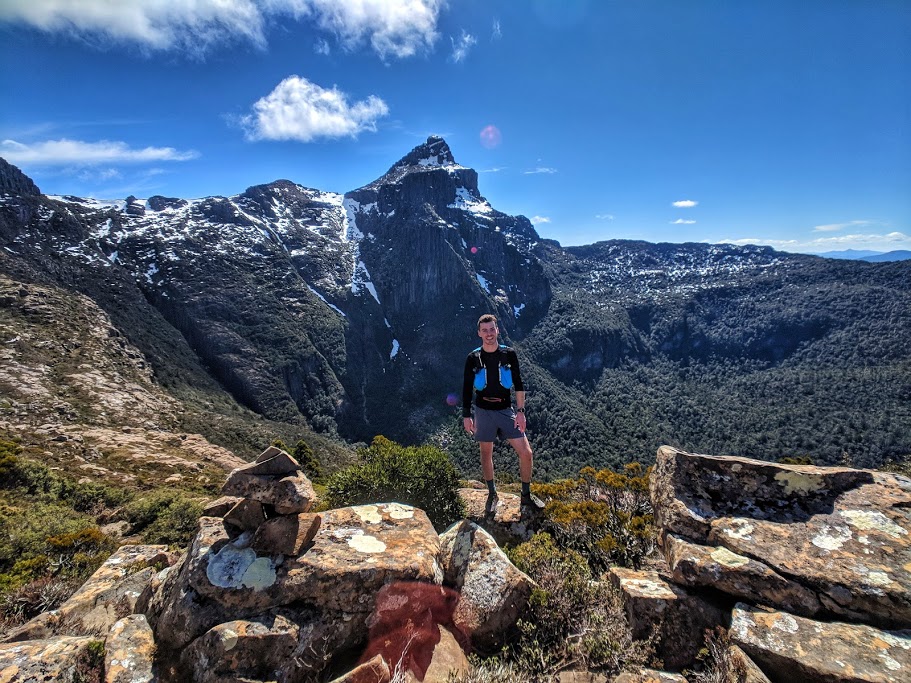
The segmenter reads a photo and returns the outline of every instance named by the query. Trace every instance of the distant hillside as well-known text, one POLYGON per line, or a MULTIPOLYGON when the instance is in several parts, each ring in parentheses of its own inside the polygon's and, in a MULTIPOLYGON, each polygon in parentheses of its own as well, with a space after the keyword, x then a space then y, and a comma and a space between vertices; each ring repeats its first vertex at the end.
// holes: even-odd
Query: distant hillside
POLYGON ((826 252, 818 255, 826 258, 862 260, 869 262, 882 262, 906 260, 911 259, 911 251, 905 250, 896 250, 888 252, 881 252, 849 249, 849 250, 826 252))
MULTIPOLYGON (((650 460, 661 443, 689 450, 760 457, 807 456, 826 464, 847 460, 866 466, 911 454, 909 383, 911 375, 911 262, 875 264, 782 253, 765 247, 611 241, 570 249, 540 237, 526 218, 499 213, 479 192, 477 172, 458 164, 444 139, 433 137, 404 156, 376 181, 340 196, 282 180, 250 188, 240 195, 189 200, 157 196, 105 202, 74 197, 46 197, 11 166, 0 202, 0 272, 15 282, 39 284, 88 297, 147 366, 155 389, 177 403, 173 421, 224 445, 250 443, 256 425, 321 436, 327 447, 384 435, 409 444, 431 439, 449 451, 466 474, 477 472, 477 448, 461 430, 458 404, 464 355, 478 344, 474 326, 480 313, 496 312, 506 341, 517 346, 529 394, 529 433, 536 451, 538 473, 553 476, 575 473, 581 465, 603 466, 650 460)), ((515 470, 514 457, 502 450, 502 469, 515 470)), ((27 387, 17 387, 16 402, 27 403, 27 387)))

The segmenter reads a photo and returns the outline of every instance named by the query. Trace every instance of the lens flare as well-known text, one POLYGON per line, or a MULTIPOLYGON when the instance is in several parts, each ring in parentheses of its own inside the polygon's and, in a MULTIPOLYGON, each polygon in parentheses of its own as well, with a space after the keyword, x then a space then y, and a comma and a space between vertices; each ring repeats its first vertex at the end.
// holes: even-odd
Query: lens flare
POLYGON ((455 406, 458 402, 458 398, 457 394, 453 393, 449 393, 446 398, 446 403, 450 406, 455 406))
POLYGON ((491 149, 498 146, 502 140, 502 136, 500 130, 495 126, 491 124, 483 128, 480 133, 480 143, 486 148, 491 149))
POLYGON ((474 247, 471 247, 470 251, 472 254, 476 254, 478 252, 478 248, 476 246, 472 246, 474 247))

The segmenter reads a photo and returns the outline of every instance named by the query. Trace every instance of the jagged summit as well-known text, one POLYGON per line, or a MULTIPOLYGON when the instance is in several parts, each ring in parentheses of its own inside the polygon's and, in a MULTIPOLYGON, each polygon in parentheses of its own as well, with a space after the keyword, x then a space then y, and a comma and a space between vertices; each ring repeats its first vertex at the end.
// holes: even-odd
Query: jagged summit
POLYGON ((410 152, 398 161, 381 177, 361 189, 374 189, 381 185, 397 183, 410 173, 446 170, 447 172, 466 176, 465 180, 477 191, 476 173, 470 169, 460 165, 456 162, 449 146, 443 138, 435 135, 430 135, 426 142, 413 148, 410 152))
POLYGON ((37 195, 41 194, 40 190, 32 180, 18 168, 8 162, 4 159, 0 157, 0 193, 8 193, 22 195, 37 195))

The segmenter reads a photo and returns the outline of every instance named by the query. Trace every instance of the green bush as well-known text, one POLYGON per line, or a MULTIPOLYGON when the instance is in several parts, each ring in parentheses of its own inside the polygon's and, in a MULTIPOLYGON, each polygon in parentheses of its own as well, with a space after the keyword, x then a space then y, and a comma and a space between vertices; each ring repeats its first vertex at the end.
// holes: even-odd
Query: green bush
POLYGON ((141 533, 145 543, 181 546, 188 545, 196 531, 203 506, 200 500, 189 497, 184 492, 169 490, 157 490, 135 498, 125 505, 122 514, 123 518, 131 524, 131 533, 141 533))
POLYGON ((519 636, 509 647, 508 656, 530 681, 550 680, 559 671, 573 666, 614 675, 626 667, 646 664, 653 652, 653 641, 633 641, 619 594, 609 583, 594 581, 588 562, 581 554, 573 550, 560 550, 550 535, 541 532, 508 553, 516 566, 537 582, 538 587, 532 592, 526 616, 518 622, 519 636))
POLYGON ((424 510, 437 531, 444 529, 464 516, 464 506, 458 493, 459 479, 453 464, 444 452, 433 446, 406 447, 377 435, 369 448, 359 450, 357 463, 332 475, 326 483, 326 500, 331 507, 335 507, 384 502, 402 502, 424 510))
POLYGON ((626 465, 622 474, 606 469, 597 471, 589 466, 581 470, 579 479, 562 480, 552 484, 537 485, 534 490, 548 502, 545 512, 545 528, 554 538, 558 546, 581 553, 588 561, 593 572, 600 574, 614 564, 638 569, 645 557, 655 549, 656 537, 648 489, 650 472, 637 462, 626 465))

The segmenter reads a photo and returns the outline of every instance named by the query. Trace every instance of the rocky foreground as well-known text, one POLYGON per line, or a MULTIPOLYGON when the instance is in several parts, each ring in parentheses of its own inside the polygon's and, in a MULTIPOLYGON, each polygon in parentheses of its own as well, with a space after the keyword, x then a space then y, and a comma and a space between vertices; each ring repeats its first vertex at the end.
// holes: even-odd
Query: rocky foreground
MULTIPOLYGON (((313 490, 295 460, 282 451, 269 449, 254 462, 232 471, 220 499, 208 505, 191 546, 178 558, 159 546, 122 546, 67 603, 6 635, 0 647, 0 681, 75 681, 103 641, 106 682, 191 681, 204 683, 329 681, 353 683, 397 680, 445 682, 451 672, 467 671, 467 652, 494 653, 507 642, 535 584, 512 564, 496 543, 528 538, 538 520, 523 517, 515 498, 502 494, 498 509, 485 516, 477 491, 463 490, 470 516, 438 536, 423 511, 393 501, 312 513, 313 490)), ((911 480, 898 475, 845 468, 781 465, 742 458, 695 455, 662 446, 651 481, 651 496, 667 566, 664 571, 611 570, 609 578, 622 593, 633 634, 659 631, 658 653, 667 671, 626 672, 614 682, 686 681, 679 672, 694 664, 705 630, 721 626, 730 634, 731 681, 911 682, 911 480)), ((607 680, 584 672, 565 672, 561 681, 607 680)))

